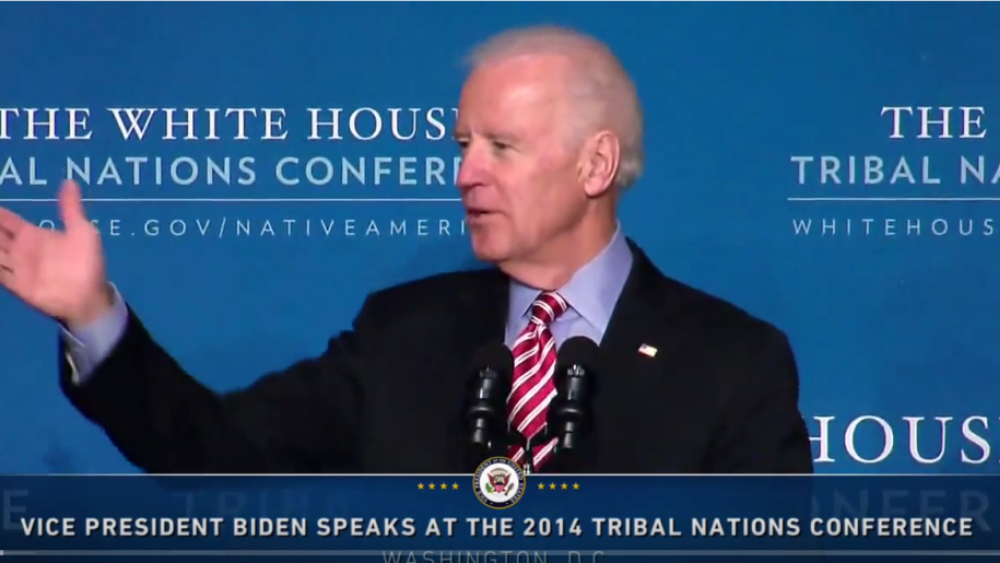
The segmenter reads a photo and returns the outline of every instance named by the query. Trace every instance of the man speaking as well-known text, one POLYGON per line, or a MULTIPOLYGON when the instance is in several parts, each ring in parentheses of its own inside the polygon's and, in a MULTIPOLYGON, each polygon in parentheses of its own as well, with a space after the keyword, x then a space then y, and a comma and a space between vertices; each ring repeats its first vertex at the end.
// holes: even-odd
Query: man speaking
POLYGON ((329 473, 344 472, 445 473, 470 471, 469 376, 479 368, 471 359, 491 343, 507 355, 508 368, 494 365, 498 418, 508 433, 496 439, 503 454, 536 472, 559 471, 559 452, 574 450, 574 471, 589 473, 811 473, 810 441, 798 405, 798 373, 787 339, 779 330, 729 304, 665 277, 620 229, 616 216, 617 200, 641 173, 643 124, 635 86, 614 55, 600 42, 569 30, 539 27, 509 31, 491 39, 472 53, 470 74, 462 90, 454 135, 463 155, 458 181, 474 254, 494 268, 434 276, 373 293, 366 299, 350 330, 331 338, 323 355, 265 375, 242 390, 219 394, 202 385, 157 344, 122 295, 106 280, 100 237, 84 214, 79 187, 69 182, 61 188, 59 206, 65 229, 61 232, 38 228, 0 208, 0 283, 32 307, 61 322, 61 386, 72 405, 100 427, 132 464, 153 473, 329 473), (561 368, 567 348, 590 350, 587 385, 568 391, 586 371, 561 368), (563 443, 551 420, 557 415, 588 430, 563 443), (587 401, 569 409, 566 401, 581 400, 586 389, 587 401))

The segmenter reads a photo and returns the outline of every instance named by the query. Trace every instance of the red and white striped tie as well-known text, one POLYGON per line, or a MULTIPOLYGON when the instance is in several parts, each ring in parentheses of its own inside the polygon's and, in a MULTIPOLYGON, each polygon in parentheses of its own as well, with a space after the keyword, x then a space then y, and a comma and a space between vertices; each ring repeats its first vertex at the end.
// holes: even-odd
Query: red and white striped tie
MULTIPOLYGON (((538 470, 550 457, 558 438, 553 438, 544 444, 536 444, 534 438, 546 427, 548 406, 557 394, 553 379, 556 363, 556 342, 548 326, 569 308, 566 301, 556 293, 547 292, 540 295, 532 305, 528 324, 513 345, 514 367, 512 390, 507 401, 508 424, 531 441, 533 454, 533 469, 538 470)), ((525 454, 524 447, 514 446, 509 449, 509 458, 523 467, 525 454)))

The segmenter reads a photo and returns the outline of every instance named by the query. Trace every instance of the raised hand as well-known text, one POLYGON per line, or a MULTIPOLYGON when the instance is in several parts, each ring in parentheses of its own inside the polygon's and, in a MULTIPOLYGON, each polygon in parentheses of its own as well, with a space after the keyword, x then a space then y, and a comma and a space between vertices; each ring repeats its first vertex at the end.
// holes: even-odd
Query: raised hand
POLYGON ((73 326, 81 325, 98 318, 111 308, 111 302, 106 281, 101 240, 97 230, 85 215, 79 185, 69 180, 62 187, 59 194, 59 211, 65 228, 62 232, 34 226, 9 210, 0 207, 0 284, 29 305, 49 316, 73 326))

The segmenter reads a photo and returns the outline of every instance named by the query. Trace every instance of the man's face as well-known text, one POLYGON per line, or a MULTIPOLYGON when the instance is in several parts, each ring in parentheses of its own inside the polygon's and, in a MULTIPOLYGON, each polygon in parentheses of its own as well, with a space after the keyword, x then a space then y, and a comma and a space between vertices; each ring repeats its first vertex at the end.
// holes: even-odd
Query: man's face
POLYGON ((455 136, 462 150, 462 162, 457 181, 467 216, 467 224, 474 252, 478 259, 495 263, 540 259, 545 244, 561 233, 569 231, 582 217, 586 203, 586 195, 578 180, 577 167, 578 154, 569 132, 572 125, 571 103, 564 89, 567 62, 550 57, 522 57, 479 69, 470 76, 462 90, 455 136))

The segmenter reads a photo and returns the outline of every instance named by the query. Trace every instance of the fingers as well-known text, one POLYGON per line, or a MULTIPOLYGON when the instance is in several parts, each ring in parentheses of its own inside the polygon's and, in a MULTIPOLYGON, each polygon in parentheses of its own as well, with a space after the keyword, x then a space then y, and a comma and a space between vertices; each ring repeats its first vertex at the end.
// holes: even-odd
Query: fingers
POLYGON ((10 237, 14 237, 27 223, 25 220, 15 213, 0 206, 0 234, 5 234, 10 237))
POLYGON ((0 252, 8 252, 19 232, 22 231, 27 222, 16 214, 4 208, 0 207, 0 252))
POLYGON ((22 224, 25 222, 15 214, 3 208, 0 208, 0 285, 9 287, 13 282, 13 258, 11 253, 11 249, 14 243, 17 232, 21 230, 22 224))
POLYGON ((62 186, 59 192, 59 209, 60 217, 68 230, 73 226, 88 222, 87 221, 83 206, 81 189, 78 184, 72 180, 67 180, 62 186))
POLYGON ((10 287, 14 281, 13 274, 14 276, 13 261, 11 254, 5 251, 0 251, 0 285, 10 287))

